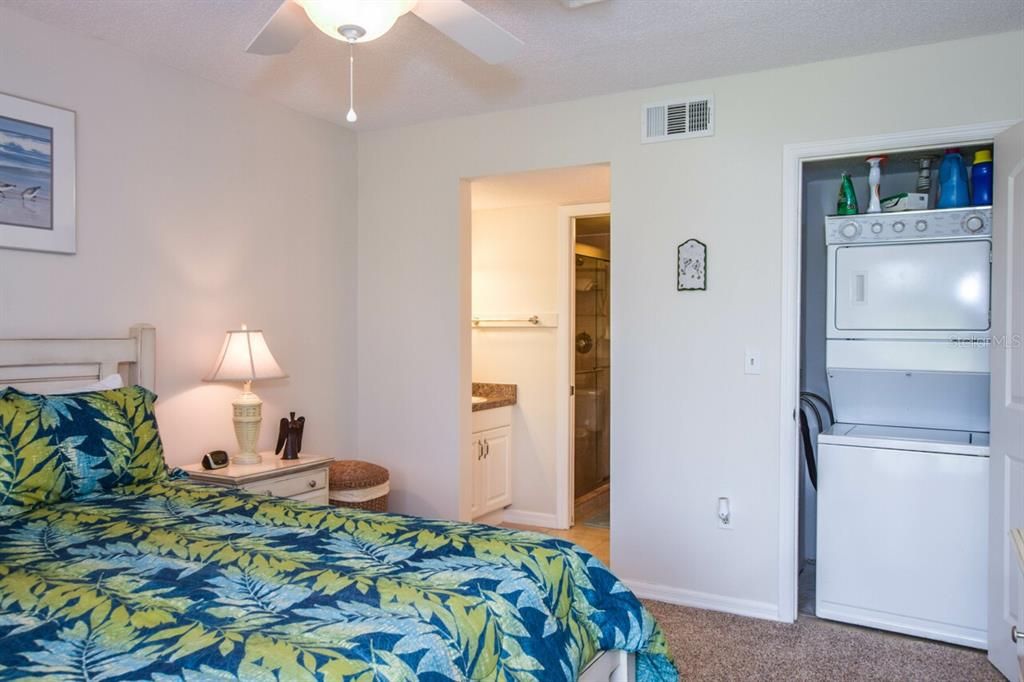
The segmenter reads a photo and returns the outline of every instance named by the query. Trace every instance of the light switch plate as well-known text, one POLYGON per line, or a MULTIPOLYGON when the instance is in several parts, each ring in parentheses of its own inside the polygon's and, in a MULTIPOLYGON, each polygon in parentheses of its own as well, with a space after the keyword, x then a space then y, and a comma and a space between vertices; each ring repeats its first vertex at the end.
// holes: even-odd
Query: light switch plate
POLYGON ((752 375, 757 375, 761 374, 761 355, 760 351, 752 350, 747 350, 745 354, 744 365, 745 374, 752 375))
POLYGON ((720 497, 718 500, 718 507, 717 511, 718 517, 718 528, 723 529, 730 530, 734 528, 730 500, 726 497, 720 497), (723 513, 725 517, 723 520, 723 513))

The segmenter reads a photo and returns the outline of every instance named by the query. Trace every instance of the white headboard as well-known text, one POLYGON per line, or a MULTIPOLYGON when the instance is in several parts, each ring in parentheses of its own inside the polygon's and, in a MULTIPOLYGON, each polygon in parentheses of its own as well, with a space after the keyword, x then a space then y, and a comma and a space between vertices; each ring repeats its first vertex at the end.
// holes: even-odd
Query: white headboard
POLYGON ((132 326, 127 337, 116 338, 4 339, 0 339, 0 387, 11 386, 30 392, 44 392, 81 387, 114 373, 120 373, 126 385, 136 384, 155 391, 155 327, 146 324, 132 326))

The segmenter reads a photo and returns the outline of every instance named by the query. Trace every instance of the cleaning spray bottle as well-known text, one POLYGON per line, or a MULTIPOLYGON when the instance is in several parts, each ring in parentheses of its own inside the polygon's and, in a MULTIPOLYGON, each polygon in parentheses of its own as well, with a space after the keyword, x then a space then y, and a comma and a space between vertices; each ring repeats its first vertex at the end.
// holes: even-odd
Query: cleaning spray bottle
POLYGON ((870 166, 869 179, 868 177, 870 198, 867 213, 881 213, 880 186, 881 172, 880 167, 880 163, 887 158, 883 156, 877 156, 866 159, 866 161, 870 166))
POLYGON ((856 215, 859 211, 857 199, 852 180, 848 172, 844 171, 841 178, 841 183, 838 196, 837 209, 837 215, 856 215))

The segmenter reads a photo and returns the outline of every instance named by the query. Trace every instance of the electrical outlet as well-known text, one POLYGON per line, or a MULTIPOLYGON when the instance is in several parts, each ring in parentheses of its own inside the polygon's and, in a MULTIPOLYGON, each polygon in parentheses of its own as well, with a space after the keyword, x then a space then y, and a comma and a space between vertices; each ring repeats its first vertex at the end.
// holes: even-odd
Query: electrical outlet
POLYGON ((731 529, 734 527, 734 523, 730 501, 728 497, 719 497, 717 507, 718 527, 721 529, 731 529))
POLYGON ((752 375, 761 375, 761 355, 760 351, 754 350, 747 350, 745 353, 744 366, 745 370, 745 374, 752 375))

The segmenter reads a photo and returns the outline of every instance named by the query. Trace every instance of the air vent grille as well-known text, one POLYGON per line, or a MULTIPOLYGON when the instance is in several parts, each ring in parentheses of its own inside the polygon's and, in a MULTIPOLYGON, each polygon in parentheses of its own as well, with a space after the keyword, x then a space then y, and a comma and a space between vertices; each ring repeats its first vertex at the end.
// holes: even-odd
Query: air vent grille
POLYGON ((667 122, 665 134, 670 135, 676 135, 685 133, 689 130, 687 126, 688 106, 686 103, 664 106, 667 122))
POLYGON ((643 109, 642 124, 642 142, 658 142, 667 140, 707 136, 714 134, 712 97, 698 97, 684 100, 646 105, 643 109))
POLYGON ((688 132, 705 132, 710 129, 711 121, 710 100, 699 100, 690 104, 689 109, 689 127, 688 132))
POLYGON ((643 133, 644 141, 648 141, 650 137, 662 137, 666 135, 667 120, 666 113, 666 108, 663 106, 649 106, 645 108, 645 115, 643 133))

